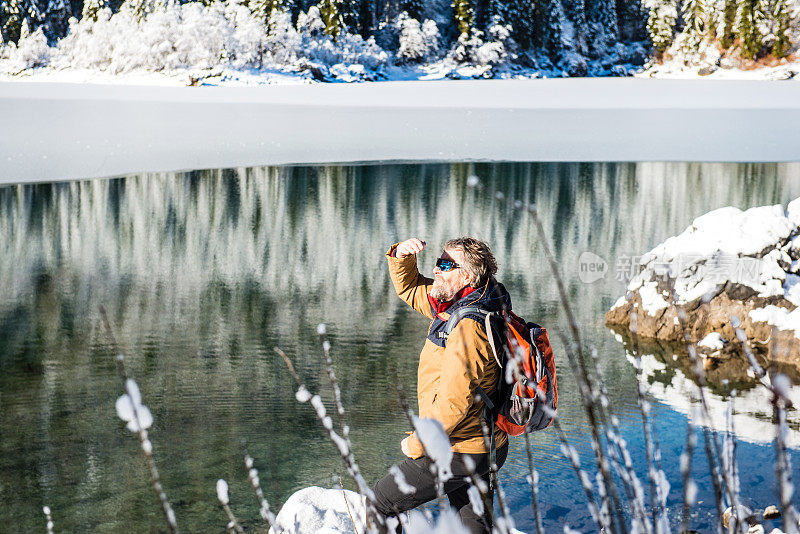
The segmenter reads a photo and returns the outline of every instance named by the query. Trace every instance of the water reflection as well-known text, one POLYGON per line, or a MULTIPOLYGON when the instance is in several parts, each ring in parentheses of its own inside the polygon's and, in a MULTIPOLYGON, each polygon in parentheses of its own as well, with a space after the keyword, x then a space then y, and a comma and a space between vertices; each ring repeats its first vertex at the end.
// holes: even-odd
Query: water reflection
MULTIPOLYGON (((738 439, 753 443, 768 444, 773 442, 776 430, 773 421, 772 396, 768 389, 757 381, 745 358, 738 354, 725 356, 717 359, 701 354, 707 385, 705 396, 709 411, 710 421, 701 415, 696 382, 692 377, 691 363, 684 347, 657 341, 639 343, 635 350, 630 338, 617 333, 617 340, 625 345, 627 358, 634 366, 637 353, 641 362, 641 381, 645 391, 663 404, 688 417, 695 426, 706 426, 723 433, 728 431, 732 423, 738 439), (728 413, 733 399, 733 413, 728 413)), ((800 369, 790 364, 768 362, 758 355, 760 362, 770 376, 776 373, 786 374, 796 385, 800 380, 800 369)), ((787 422, 791 430, 787 435, 787 445, 794 449, 800 448, 800 415, 796 409, 790 408, 787 413, 787 422)), ((800 406, 800 389, 796 388, 788 393, 793 406, 800 406)))
MULTIPOLYGON (((152 434, 165 485, 185 530, 224 528, 224 519, 215 504, 214 483, 220 476, 230 481, 234 512, 251 528, 258 524, 257 507, 252 506, 237 443, 245 439, 265 482, 267 496, 278 505, 299 486, 347 483, 341 464, 307 407, 295 403, 291 380, 271 350, 277 344, 293 357, 312 388, 331 401, 316 344, 316 323, 327 322, 353 432, 355 452, 369 481, 375 481, 399 455, 398 444, 407 426, 392 390, 398 379, 408 391, 414 388, 416 360, 427 323, 394 298, 381 253, 393 242, 416 234, 434 245, 421 259, 423 271, 432 269, 437 246, 453 235, 472 234, 491 242, 518 313, 554 327, 561 324, 556 290, 530 217, 493 193, 535 204, 551 239, 585 338, 598 348, 613 403, 636 447, 637 420, 635 375, 617 341, 603 326, 603 313, 626 287, 613 268, 619 257, 641 254, 710 209, 727 205, 747 207, 788 201, 800 195, 800 164, 727 165, 642 163, 638 164, 453 164, 258 168, 137 175, 116 179, 0 188, 0 497, 6 505, 3 515, 26 531, 40 528, 40 504, 49 503, 66 531, 118 531, 131 524, 142 530, 162 524, 133 441, 112 412, 120 388, 110 350, 96 313, 98 303, 107 306, 123 350, 156 419, 152 434), (590 285, 579 280, 576 260, 584 250, 600 255, 613 267, 606 277, 590 285), (482 189, 466 188, 466 177, 476 173, 482 189)), ((586 509, 551 433, 535 436, 535 457, 543 476, 543 507, 550 529, 566 520, 579 529, 590 526, 586 509)), ((560 413, 580 453, 587 455, 586 424, 566 364, 559 362, 560 413)), ((531 525, 523 453, 516 441, 504 472, 519 526, 531 525)), ((683 417, 681 410, 665 402, 662 421, 683 417)), ((769 481, 751 485, 762 495, 773 491, 769 481)), ((755 449, 754 455, 767 461, 767 450, 755 449)))

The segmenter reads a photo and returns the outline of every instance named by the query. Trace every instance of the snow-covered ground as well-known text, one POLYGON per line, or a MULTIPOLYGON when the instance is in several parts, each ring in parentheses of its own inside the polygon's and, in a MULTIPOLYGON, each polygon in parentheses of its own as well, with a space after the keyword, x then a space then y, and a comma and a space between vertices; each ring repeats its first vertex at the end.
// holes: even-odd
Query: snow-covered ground
POLYGON ((800 147, 796 142, 800 117, 800 86, 794 83, 583 78, 579 79, 392 82, 349 84, 278 85, 267 87, 173 87, 23 83, 0 83, 0 184, 99 177, 135 172, 280 164, 404 160, 427 161, 800 161, 800 147))

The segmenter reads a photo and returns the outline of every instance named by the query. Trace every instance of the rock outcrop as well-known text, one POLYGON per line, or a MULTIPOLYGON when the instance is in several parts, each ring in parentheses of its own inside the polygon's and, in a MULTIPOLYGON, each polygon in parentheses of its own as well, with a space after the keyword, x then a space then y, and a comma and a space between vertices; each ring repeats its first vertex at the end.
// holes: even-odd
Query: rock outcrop
POLYGON ((715 332, 722 339, 711 347, 698 346, 700 352, 720 355, 739 346, 731 321, 736 316, 753 350, 770 361, 800 365, 800 198, 785 208, 779 205, 754 208, 744 211, 731 207, 716 210, 697 218, 687 230, 659 245, 641 258, 640 271, 630 282, 626 296, 621 297, 606 314, 606 322, 610 326, 627 330, 641 338, 683 343, 683 331, 678 316, 678 307, 686 312, 686 327, 693 342, 698 342, 715 332))

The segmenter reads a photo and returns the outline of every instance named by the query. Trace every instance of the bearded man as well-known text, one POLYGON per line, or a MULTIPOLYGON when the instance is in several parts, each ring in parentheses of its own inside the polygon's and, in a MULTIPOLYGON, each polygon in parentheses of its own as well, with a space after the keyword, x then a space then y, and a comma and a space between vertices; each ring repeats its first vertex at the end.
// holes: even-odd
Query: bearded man
MULTIPOLYGON (((419 416, 439 421, 448 435, 453 453, 451 469, 454 476, 444 483, 444 492, 469 531, 477 533, 492 532, 492 512, 490 507, 478 515, 470 503, 465 458, 470 458, 477 474, 489 486, 490 455, 483 436, 481 421, 485 404, 478 396, 479 388, 491 396, 497 389, 501 374, 482 316, 466 314, 447 336, 445 329, 448 318, 458 310, 470 306, 493 312, 512 309, 510 299, 504 287, 493 278, 498 268, 487 243, 469 237, 448 240, 433 270, 434 279, 426 278, 418 272, 416 256, 427 244, 418 238, 409 239, 391 247, 387 254, 389 273, 398 296, 415 310, 432 320, 419 359, 417 393, 419 416)), ((412 490, 401 491, 392 472, 374 486, 378 510, 386 516, 394 516, 436 498, 436 478, 431 469, 432 463, 418 437, 413 433, 401 441, 401 449, 407 458, 397 466, 412 490)), ((507 434, 494 427, 497 466, 502 466, 507 455, 508 441, 507 434)), ((489 502, 494 494, 490 489, 489 502)))

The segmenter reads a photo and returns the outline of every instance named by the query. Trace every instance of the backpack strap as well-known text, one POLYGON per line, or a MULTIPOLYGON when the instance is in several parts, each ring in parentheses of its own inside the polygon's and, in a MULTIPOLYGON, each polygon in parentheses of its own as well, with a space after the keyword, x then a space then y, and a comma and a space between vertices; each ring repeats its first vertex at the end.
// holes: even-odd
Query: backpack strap
POLYGON ((478 315, 484 317, 484 324, 489 342, 495 359, 499 367, 503 368, 496 346, 491 323, 492 318, 499 315, 494 312, 490 312, 482 308, 475 306, 465 306, 458 309, 451 314, 443 330, 437 333, 437 336, 446 340, 459 321, 469 315, 478 315))
MULTIPOLYGON (((459 321, 469 315, 476 315, 484 317, 484 324, 489 342, 495 359, 502 373, 503 366, 498 354, 494 338, 494 331, 491 325, 491 319, 499 315, 476 306, 464 306, 451 314, 443 330, 438 333, 438 337, 446 340, 459 321)), ((484 416, 488 423, 490 445, 489 450, 491 466, 496 464, 495 419, 494 413, 495 405, 486 392, 479 386, 477 386, 477 392, 484 403, 484 416)), ((489 489, 493 491, 495 484, 495 474, 490 475, 489 489)), ((501 375, 498 380, 503 380, 501 375)))

